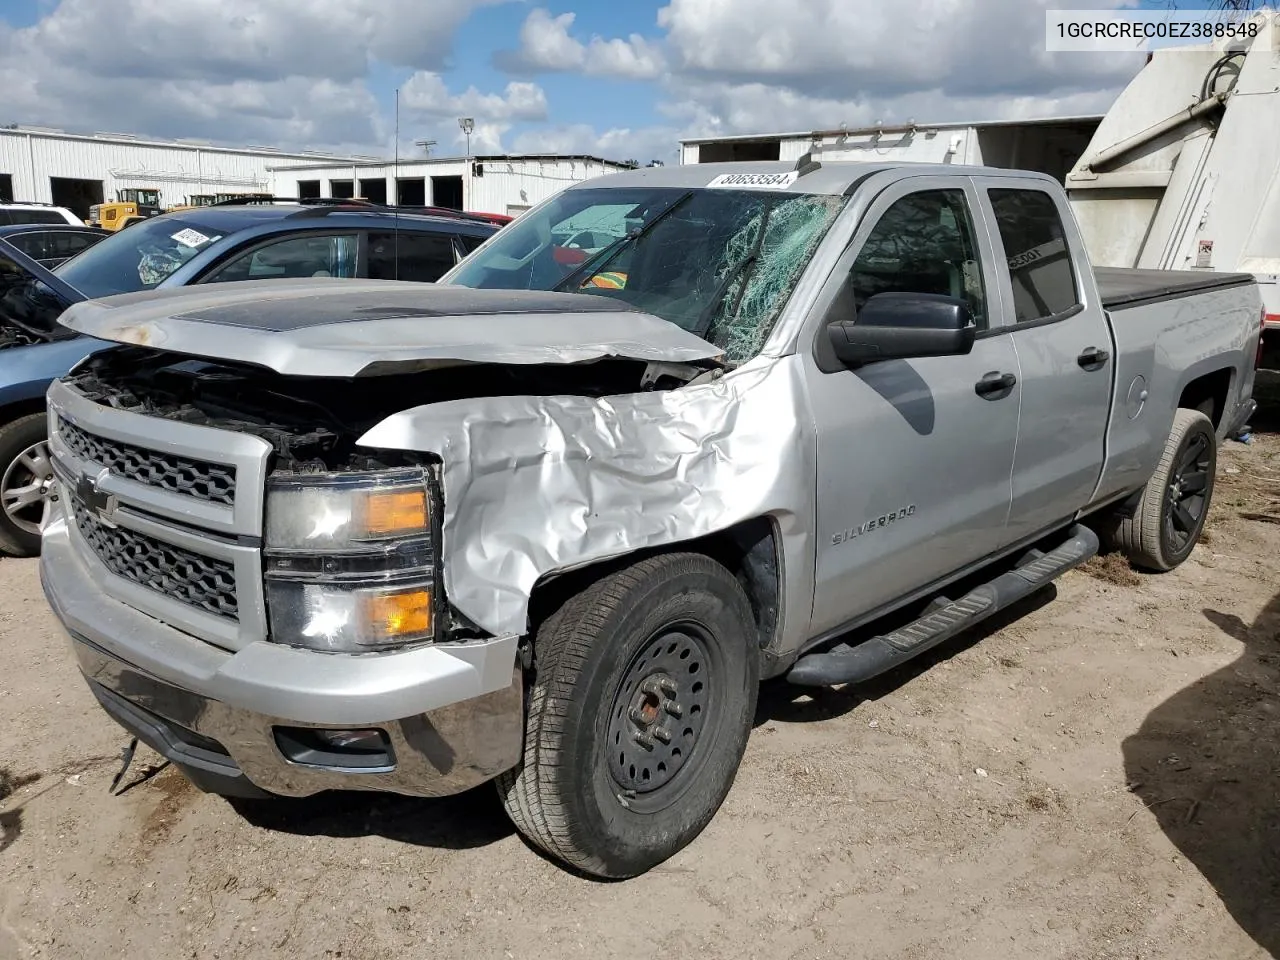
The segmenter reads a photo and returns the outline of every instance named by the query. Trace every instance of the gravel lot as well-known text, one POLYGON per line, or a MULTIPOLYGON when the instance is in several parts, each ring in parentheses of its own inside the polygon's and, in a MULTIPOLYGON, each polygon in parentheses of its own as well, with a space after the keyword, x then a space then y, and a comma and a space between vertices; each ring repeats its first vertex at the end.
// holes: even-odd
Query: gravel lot
POLYGON ((809 958, 1253 958, 1280 951, 1280 483, 1280 437, 1264 434, 1254 444, 1225 446, 1207 542, 1173 575, 1140 577, 1114 559, 1093 561, 1007 618, 865 688, 805 696, 780 684, 768 686, 740 776, 723 809, 703 836, 674 860, 638 880, 604 885, 567 874, 520 842, 488 788, 442 802, 360 795, 237 805, 198 792, 143 748, 117 797, 107 792, 126 738, 96 707, 42 598, 34 561, 0 560, 0 957, 173 958, 606 957, 809 958))

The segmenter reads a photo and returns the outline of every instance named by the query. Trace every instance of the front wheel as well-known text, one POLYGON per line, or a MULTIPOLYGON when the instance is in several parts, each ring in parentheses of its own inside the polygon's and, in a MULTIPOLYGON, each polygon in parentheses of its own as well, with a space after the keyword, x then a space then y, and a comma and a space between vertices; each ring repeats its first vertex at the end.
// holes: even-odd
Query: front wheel
POLYGON ((750 604, 737 581, 723 566, 700 554, 669 554, 650 558, 602 578, 564 603, 537 631, 534 647, 536 662, 522 762, 497 782, 505 807, 520 832, 548 853, 590 875, 613 878, 636 876, 668 858, 693 840, 711 819, 731 787, 748 738, 758 691, 759 661, 750 604))
POLYGON ((1186 560, 1200 537, 1209 511, 1215 480, 1217 443, 1213 424, 1203 411, 1181 408, 1176 411, 1172 430, 1159 465, 1149 480, 1133 516, 1116 520, 1111 540, 1136 566, 1159 572, 1171 570, 1186 560))
POLYGON ((39 554, 41 539, 41 526, 46 504, 54 488, 54 476, 47 441, 47 421, 44 413, 25 415, 0 427, 0 551, 20 558, 39 554))

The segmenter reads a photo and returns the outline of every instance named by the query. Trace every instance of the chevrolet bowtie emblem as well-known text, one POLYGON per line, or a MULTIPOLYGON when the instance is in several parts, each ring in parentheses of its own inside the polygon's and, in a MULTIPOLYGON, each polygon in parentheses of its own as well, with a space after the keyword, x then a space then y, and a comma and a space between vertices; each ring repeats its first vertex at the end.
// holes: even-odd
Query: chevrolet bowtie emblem
POLYGON ((100 486, 108 476, 110 471, 105 468, 97 474, 80 476, 76 486, 76 496, 84 508, 106 525, 115 526, 112 518, 116 511, 118 502, 115 496, 101 490, 100 486))

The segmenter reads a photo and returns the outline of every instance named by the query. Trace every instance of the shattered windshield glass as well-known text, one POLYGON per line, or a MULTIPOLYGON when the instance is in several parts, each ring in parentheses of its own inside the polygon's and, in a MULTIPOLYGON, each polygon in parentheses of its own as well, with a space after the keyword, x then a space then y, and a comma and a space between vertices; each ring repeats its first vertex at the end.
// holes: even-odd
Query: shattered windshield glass
POLYGON ((166 217, 143 221, 119 231, 55 269, 55 273, 90 298, 95 298, 152 289, 207 247, 221 238, 221 233, 196 221, 166 217))
POLYGON ((572 189, 510 225, 456 269, 445 282, 480 288, 567 290, 611 297, 669 321, 721 347, 731 365, 743 363, 760 351, 810 256, 845 203, 844 197, 755 190, 612 189, 572 189))

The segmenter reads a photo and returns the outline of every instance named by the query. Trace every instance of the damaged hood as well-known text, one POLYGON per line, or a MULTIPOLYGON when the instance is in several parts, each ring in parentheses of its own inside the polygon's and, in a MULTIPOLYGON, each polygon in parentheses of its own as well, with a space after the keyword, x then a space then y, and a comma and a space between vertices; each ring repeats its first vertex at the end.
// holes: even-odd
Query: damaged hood
POLYGON ((385 281, 313 278, 211 284, 172 290, 130 294, 78 303, 59 319, 68 328, 101 339, 201 357, 246 362, 287 375, 349 377, 406 372, 462 362, 500 364, 569 364, 613 356, 651 362, 687 362, 718 357, 721 349, 667 321, 602 296, 515 290, 481 290, 456 286, 385 281))

